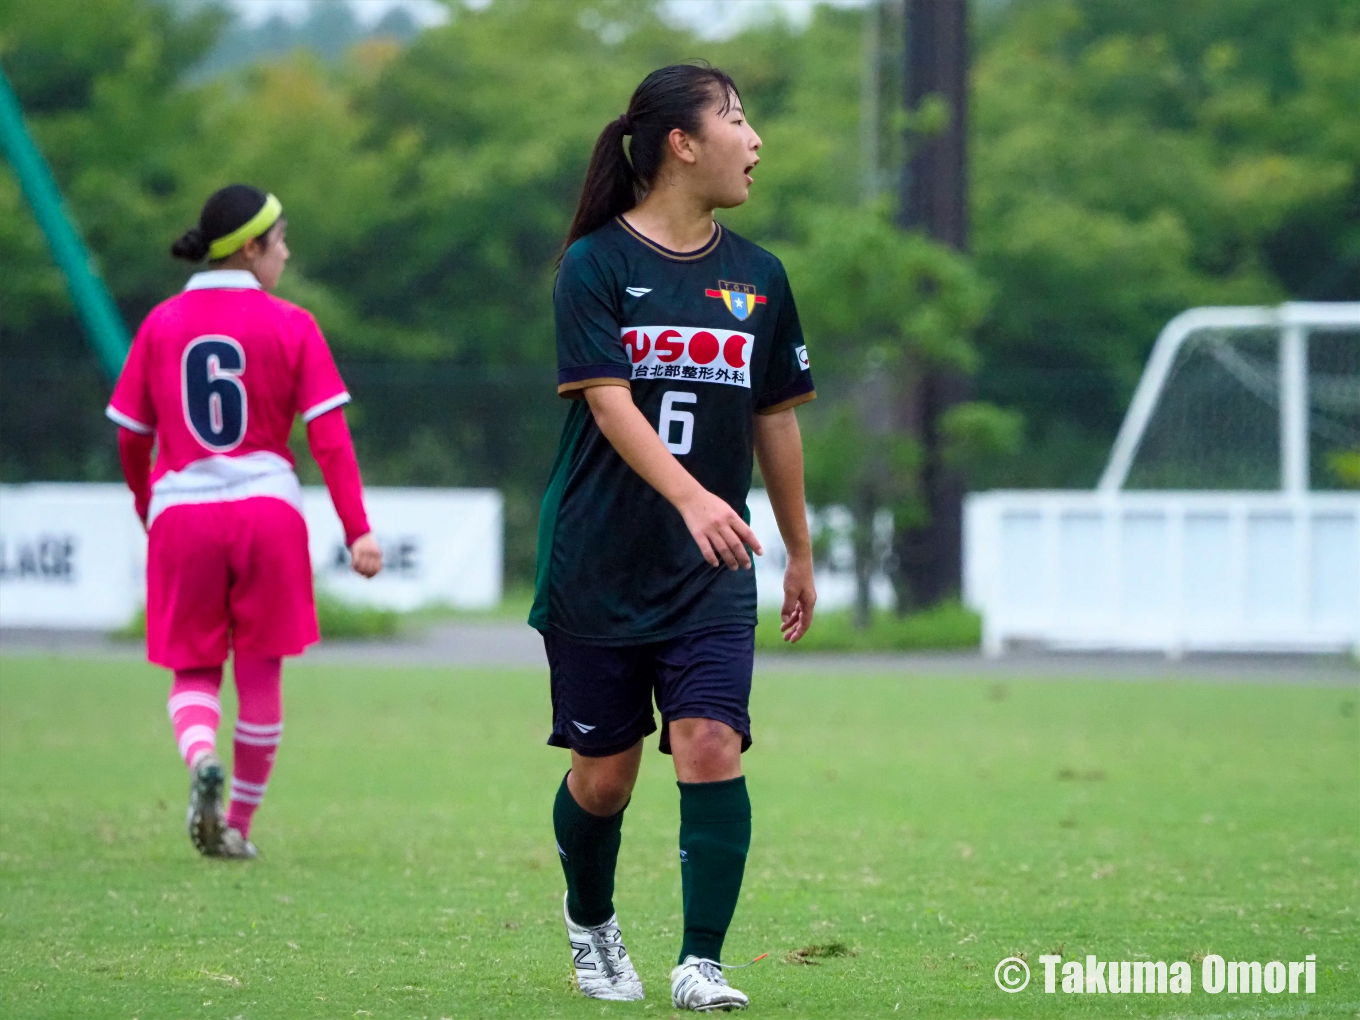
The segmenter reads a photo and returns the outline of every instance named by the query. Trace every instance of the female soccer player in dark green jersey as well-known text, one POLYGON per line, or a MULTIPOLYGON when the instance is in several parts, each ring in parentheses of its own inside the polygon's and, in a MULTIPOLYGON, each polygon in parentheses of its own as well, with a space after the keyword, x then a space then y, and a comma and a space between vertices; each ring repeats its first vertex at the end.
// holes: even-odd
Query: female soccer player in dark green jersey
POLYGON ((673 754, 680 795, 684 937, 671 981, 674 1006, 699 1010, 743 1008, 748 999, 724 980, 719 956, 737 901, 752 829, 740 754, 751 744, 749 712, 757 596, 748 550, 762 552, 745 519, 753 456, 758 459, 788 556, 781 627, 787 640, 797 641, 811 625, 816 590, 804 506, 802 442, 793 408, 815 396, 798 318, 783 267, 775 257, 714 222, 713 211, 745 202, 762 141, 748 123, 730 77, 707 66, 675 65, 654 72, 636 89, 626 113, 605 128, 596 144, 554 291, 560 394, 573 400, 541 512, 533 626, 542 631, 550 664, 554 725, 549 744, 570 748, 573 763, 557 794, 553 822, 567 886, 564 908, 579 988, 600 999, 642 999, 642 985, 624 947, 611 896, 623 815, 638 773, 644 736, 655 731, 652 697, 662 715, 661 750, 673 754))

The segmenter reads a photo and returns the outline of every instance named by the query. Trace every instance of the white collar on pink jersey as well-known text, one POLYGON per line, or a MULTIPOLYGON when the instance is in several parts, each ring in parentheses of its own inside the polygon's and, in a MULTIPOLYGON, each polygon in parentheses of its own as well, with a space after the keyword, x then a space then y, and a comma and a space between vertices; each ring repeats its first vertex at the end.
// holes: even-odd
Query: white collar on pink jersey
POLYGON ((262 289, 260 282, 250 271, 234 269, 204 271, 194 274, 185 285, 184 291, 207 289, 262 289))

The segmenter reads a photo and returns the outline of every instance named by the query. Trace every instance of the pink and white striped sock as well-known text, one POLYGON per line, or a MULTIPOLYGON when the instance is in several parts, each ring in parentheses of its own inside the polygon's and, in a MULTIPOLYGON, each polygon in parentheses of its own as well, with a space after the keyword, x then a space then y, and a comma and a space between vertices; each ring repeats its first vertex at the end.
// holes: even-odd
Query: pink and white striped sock
POLYGON ((253 658, 236 653, 234 667, 240 708, 234 736, 234 763, 227 823, 247 837, 254 813, 263 800, 283 729, 281 695, 281 658, 253 658))
POLYGON ((180 754, 191 772, 203 755, 215 752, 216 734, 221 712, 219 694, 223 668, 219 667, 176 670, 170 691, 167 707, 180 754))

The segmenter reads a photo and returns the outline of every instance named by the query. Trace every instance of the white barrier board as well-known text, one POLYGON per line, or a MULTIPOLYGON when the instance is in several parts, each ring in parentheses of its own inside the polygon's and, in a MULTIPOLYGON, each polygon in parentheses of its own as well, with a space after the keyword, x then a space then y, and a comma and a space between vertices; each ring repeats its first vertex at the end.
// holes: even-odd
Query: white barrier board
POLYGON ((134 513, 131 496, 126 487, 108 484, 38 484, 0 487, 0 626, 109 629, 125 625, 144 601, 146 538, 134 513))
POLYGON ((998 655, 1008 641, 1032 641, 1060 648, 1162 651, 1173 656, 1189 651, 1336 652, 1360 648, 1360 496, 1351 493, 1137 492, 997 492, 970 495, 965 503, 965 600, 984 617, 984 650, 998 655))
POLYGON ((384 570, 369 581, 351 571, 343 530, 324 488, 305 488, 304 501, 314 573, 321 588, 347 601, 405 611, 436 602, 464 608, 492 608, 500 603, 502 590, 503 546, 503 498, 496 489, 369 488, 364 495, 370 522, 384 552, 384 570))
MULTIPOLYGON (((131 496, 122 485, 65 483, 0 486, 0 626, 66 629, 112 629, 126 624, 144 603, 146 538, 134 515, 131 496)), ((304 507, 318 588, 353 602, 404 611, 434 602, 475 609, 495 606, 501 599, 503 552, 503 500, 496 490, 370 488, 364 493, 370 522, 384 551, 388 569, 369 582, 349 571, 341 528, 324 488, 304 489, 304 507)))

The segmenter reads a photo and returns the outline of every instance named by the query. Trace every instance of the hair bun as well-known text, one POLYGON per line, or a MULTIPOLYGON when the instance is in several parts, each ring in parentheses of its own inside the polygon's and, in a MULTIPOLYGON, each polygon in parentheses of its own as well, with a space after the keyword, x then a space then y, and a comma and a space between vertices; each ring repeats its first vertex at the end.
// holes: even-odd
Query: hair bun
POLYGON ((201 229, 196 226, 186 231, 171 247, 171 252, 174 257, 195 263, 202 262, 209 252, 209 241, 201 229))

